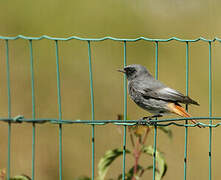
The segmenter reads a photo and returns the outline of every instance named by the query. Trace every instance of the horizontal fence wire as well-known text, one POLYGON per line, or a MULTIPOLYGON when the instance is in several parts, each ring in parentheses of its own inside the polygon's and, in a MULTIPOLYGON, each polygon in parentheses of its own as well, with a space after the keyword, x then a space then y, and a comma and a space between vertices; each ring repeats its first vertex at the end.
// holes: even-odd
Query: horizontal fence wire
MULTIPOLYGON (((0 122, 4 122, 19 123, 32 123, 34 122, 40 124, 46 123, 59 124, 80 124, 103 125, 107 124, 124 125, 131 126, 135 125, 160 126, 167 126, 172 125, 186 127, 195 127, 199 125, 206 127, 210 127, 213 128, 217 127, 221 125, 221 123, 211 124, 207 124, 200 122, 196 124, 186 124, 176 123, 179 121, 183 121, 188 120, 186 121, 193 120, 221 120, 221 117, 200 117, 180 118, 163 119, 157 120, 109 120, 69 120, 49 119, 30 119, 20 118, 14 117, 16 118, 0 118, 0 122)), ((21 117, 23 116, 18 116, 21 117)))
POLYGON ((166 39, 158 39, 142 37, 127 39, 129 38, 119 38, 111 37, 93 38, 85 38, 74 36, 63 38, 53 37, 45 35, 38 37, 31 37, 20 35, 12 37, 0 36, 0 39, 5 40, 15 40, 19 39, 32 40, 39 40, 46 39, 50 40, 67 41, 72 40, 89 41, 102 41, 107 40, 120 41, 125 42, 123 41, 130 42, 134 42, 142 40, 146 41, 159 42, 167 42, 175 40, 175 41, 184 42, 195 42, 200 41, 209 42, 213 42, 217 41, 221 42, 221 39, 216 37, 212 39, 208 39, 201 37, 194 39, 183 39, 175 37, 170 38, 166 39))
MULTIPOLYGON (((108 37, 96 38, 85 38, 74 36, 64 38, 52 37, 45 35, 38 37, 31 37, 20 35, 12 37, 0 36, 0 40, 5 41, 6 61, 6 71, 8 99, 8 117, 1 117, 0 122, 4 122, 8 123, 8 151, 7 180, 10 180, 11 162, 11 136, 12 132, 11 128, 12 124, 27 123, 32 123, 32 179, 35 180, 35 146, 36 124, 41 124, 45 123, 58 124, 59 132, 59 180, 62 180, 62 125, 71 124, 80 124, 91 125, 92 131, 91 143, 92 145, 92 180, 95 180, 95 125, 103 125, 110 124, 121 125, 124 127, 123 142, 123 157, 122 180, 126 179, 125 168, 126 170, 126 134, 127 126, 141 125, 154 127, 154 142, 153 149, 154 147, 153 158, 153 180, 155 180, 157 166, 156 161, 157 135, 157 127, 174 125, 176 126, 185 127, 184 161, 184 180, 186 180, 187 170, 187 155, 188 133, 188 127, 195 127, 199 125, 209 128, 209 180, 212 180, 212 128, 215 128, 221 125, 221 123, 212 124, 212 120, 221 120, 221 117, 213 117, 212 114, 212 44, 216 41, 221 42, 221 38, 208 39, 201 37, 194 39, 182 39, 175 37, 164 39, 153 39, 144 37, 140 37, 132 39, 108 37), (176 41, 186 43, 186 94, 188 97, 189 85, 189 44, 200 41, 207 42, 209 49, 209 116, 207 117, 174 118, 163 119, 137 120, 127 120, 127 82, 125 74, 123 79, 124 89, 124 120, 95 120, 94 101, 92 68, 91 47, 91 42, 97 42, 109 40, 123 42, 123 60, 124 68, 127 64, 126 47, 128 42, 146 41, 155 43, 155 78, 158 79, 158 57, 159 43, 163 42, 176 41), (70 40, 78 40, 88 42, 89 77, 90 83, 91 111, 91 120, 68 120, 62 119, 60 78, 59 55, 59 50, 58 41, 68 41, 70 40), (58 114, 59 118, 37 119, 35 113, 34 69, 33 49, 32 45, 33 41, 42 40, 44 39, 54 41, 55 45, 57 80, 57 96, 58 114), (9 42, 10 40, 27 39, 29 43, 30 63, 31 86, 32 94, 32 118, 26 118, 21 115, 14 117, 11 116, 11 99, 10 76, 9 42), (200 122, 196 124, 189 124, 188 120, 209 120, 208 124, 200 122)), ((188 112, 188 107, 186 104, 186 109, 188 112)))

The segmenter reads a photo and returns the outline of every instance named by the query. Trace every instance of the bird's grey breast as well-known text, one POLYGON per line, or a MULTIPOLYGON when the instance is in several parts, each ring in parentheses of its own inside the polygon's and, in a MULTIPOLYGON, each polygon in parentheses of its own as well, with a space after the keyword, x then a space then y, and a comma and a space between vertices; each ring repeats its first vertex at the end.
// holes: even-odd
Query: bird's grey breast
POLYGON ((152 113, 155 114, 167 112, 166 106, 165 106, 167 102, 162 100, 156 99, 151 96, 151 92, 150 94, 145 94, 144 89, 147 88, 151 89, 151 85, 150 85, 144 81, 143 82, 135 81, 129 81, 128 84, 128 88, 129 94, 131 98, 137 105, 146 110, 147 110, 152 113))
POLYGON ((138 89, 137 84, 137 83, 133 81, 129 81, 128 84, 128 90, 129 94, 133 101, 134 100, 136 102, 138 102, 141 96, 141 94, 138 89))
POLYGON ((128 84, 128 91, 131 98, 137 105, 142 106, 144 102, 144 101, 148 101, 148 98, 144 99, 143 94, 143 88, 140 82, 138 81, 129 81, 128 84))

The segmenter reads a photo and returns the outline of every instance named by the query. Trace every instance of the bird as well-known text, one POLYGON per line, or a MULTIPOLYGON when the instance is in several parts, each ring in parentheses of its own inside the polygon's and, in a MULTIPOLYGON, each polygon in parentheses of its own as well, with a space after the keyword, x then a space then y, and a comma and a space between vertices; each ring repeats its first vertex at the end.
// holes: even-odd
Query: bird
MULTIPOLYGON (((137 64, 132 64, 124 67, 125 68, 117 70, 125 74, 128 82, 128 92, 132 100, 140 107, 145 110, 149 112, 154 115, 147 117, 142 118, 145 119, 150 119, 154 117, 161 117, 166 114, 170 114, 172 113, 178 115, 182 117, 192 117, 179 103, 186 104, 191 104, 199 106, 199 103, 189 97, 184 95, 178 91, 171 88, 165 85, 160 81, 155 79, 151 74, 144 66, 137 64)), ((198 124, 198 121, 192 119, 191 121, 199 127, 201 128, 202 126, 198 124)))

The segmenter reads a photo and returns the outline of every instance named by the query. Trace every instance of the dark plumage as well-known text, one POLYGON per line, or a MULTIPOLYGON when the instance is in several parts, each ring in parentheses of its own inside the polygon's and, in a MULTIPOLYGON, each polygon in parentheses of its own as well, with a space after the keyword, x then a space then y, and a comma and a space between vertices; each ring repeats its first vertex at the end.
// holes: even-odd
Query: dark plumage
MULTIPOLYGON (((185 111, 179 103, 199 105, 198 103, 189 97, 184 95, 181 93, 173 89, 168 87, 159 81, 153 78, 153 77, 145 67, 141 65, 135 64, 131 65, 127 65, 123 70, 118 70, 121 72, 125 73, 128 80, 128 88, 129 94, 132 99, 137 105, 155 115, 162 115, 168 113, 173 113, 186 117, 190 117, 190 115, 185 111)), ((198 123, 194 120, 191 120, 195 123, 198 123)))

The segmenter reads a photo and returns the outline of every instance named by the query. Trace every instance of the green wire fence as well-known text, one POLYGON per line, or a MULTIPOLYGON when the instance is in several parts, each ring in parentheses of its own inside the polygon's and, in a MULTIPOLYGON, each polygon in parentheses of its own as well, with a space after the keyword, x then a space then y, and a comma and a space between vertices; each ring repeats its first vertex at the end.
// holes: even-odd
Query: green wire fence
MULTIPOLYGON (((117 41, 122 44, 124 57, 122 63, 125 67, 127 64, 127 42, 134 42, 142 40, 155 43, 155 76, 158 80, 158 60, 159 44, 164 42, 173 41, 178 41, 186 44, 186 95, 188 95, 189 83, 189 44, 194 42, 201 41, 208 43, 209 59, 208 58, 209 70, 209 84, 208 82, 209 90, 209 117, 179 118, 162 119, 160 120, 157 119, 153 120, 147 125, 154 126, 154 143, 153 166, 153 180, 155 180, 156 166, 157 129, 158 126, 168 126, 173 125, 185 127, 184 164, 184 180, 186 180, 187 170, 187 150, 188 132, 188 128, 198 126, 195 124, 188 124, 188 120, 194 119, 199 120, 209 120, 209 124, 199 123, 198 124, 209 128, 209 180, 212 180, 212 168, 211 164, 212 148, 212 129, 221 125, 221 123, 212 124, 212 120, 221 120, 221 117, 212 117, 212 66, 211 68, 212 61, 212 44, 216 41, 221 42, 221 39, 217 38, 211 39, 199 38, 190 40, 184 39, 180 39, 175 37, 167 39, 153 39, 142 37, 134 39, 123 39, 110 37, 98 38, 82 38, 74 36, 66 38, 58 38, 46 36, 36 37, 28 37, 20 35, 15 37, 8 37, 0 36, 1 40, 5 41, 7 77, 8 107, 8 117, 4 118, 0 118, 0 121, 7 122, 8 124, 8 151, 7 180, 10 180, 11 158, 11 124, 17 122, 17 123, 21 122, 32 123, 32 180, 35 180, 35 136, 36 134, 35 123, 42 123, 46 122, 58 124, 59 132, 59 180, 63 180, 62 171, 62 124, 86 124, 91 125, 92 131, 92 137, 91 141, 92 147, 92 180, 95 178, 95 125, 115 124, 124 126, 123 143, 123 154, 122 177, 123 180, 125 179, 126 151, 126 130, 127 126, 131 126, 137 124, 138 120, 127 120, 127 81, 124 75, 124 120, 96 120, 94 110, 94 99, 93 76, 92 68, 91 47, 91 42, 98 42, 106 40, 110 40, 117 41), (59 66, 59 41, 68 41, 70 40, 76 40, 85 41, 88 45, 89 76, 90 82, 91 104, 91 120, 64 120, 62 117, 62 110, 61 106, 62 100, 60 88, 61 89, 59 66), (35 94, 34 79, 33 50, 32 45, 33 41, 41 40, 46 39, 54 41, 55 48, 57 77, 57 89, 58 113, 59 119, 37 119, 35 109, 35 94), (9 41, 18 39, 24 39, 29 41, 30 61, 31 82, 32 96, 32 119, 27 119, 22 116, 11 117, 11 103, 10 68, 9 63, 10 59, 9 54, 9 41), (180 121, 185 121, 185 124, 176 123, 180 121), (165 122, 162 125, 161 122, 165 122)), ((144 120, 141 120, 142 123, 148 123, 144 120)), ((186 106, 186 110, 188 110, 188 106, 186 106)))

